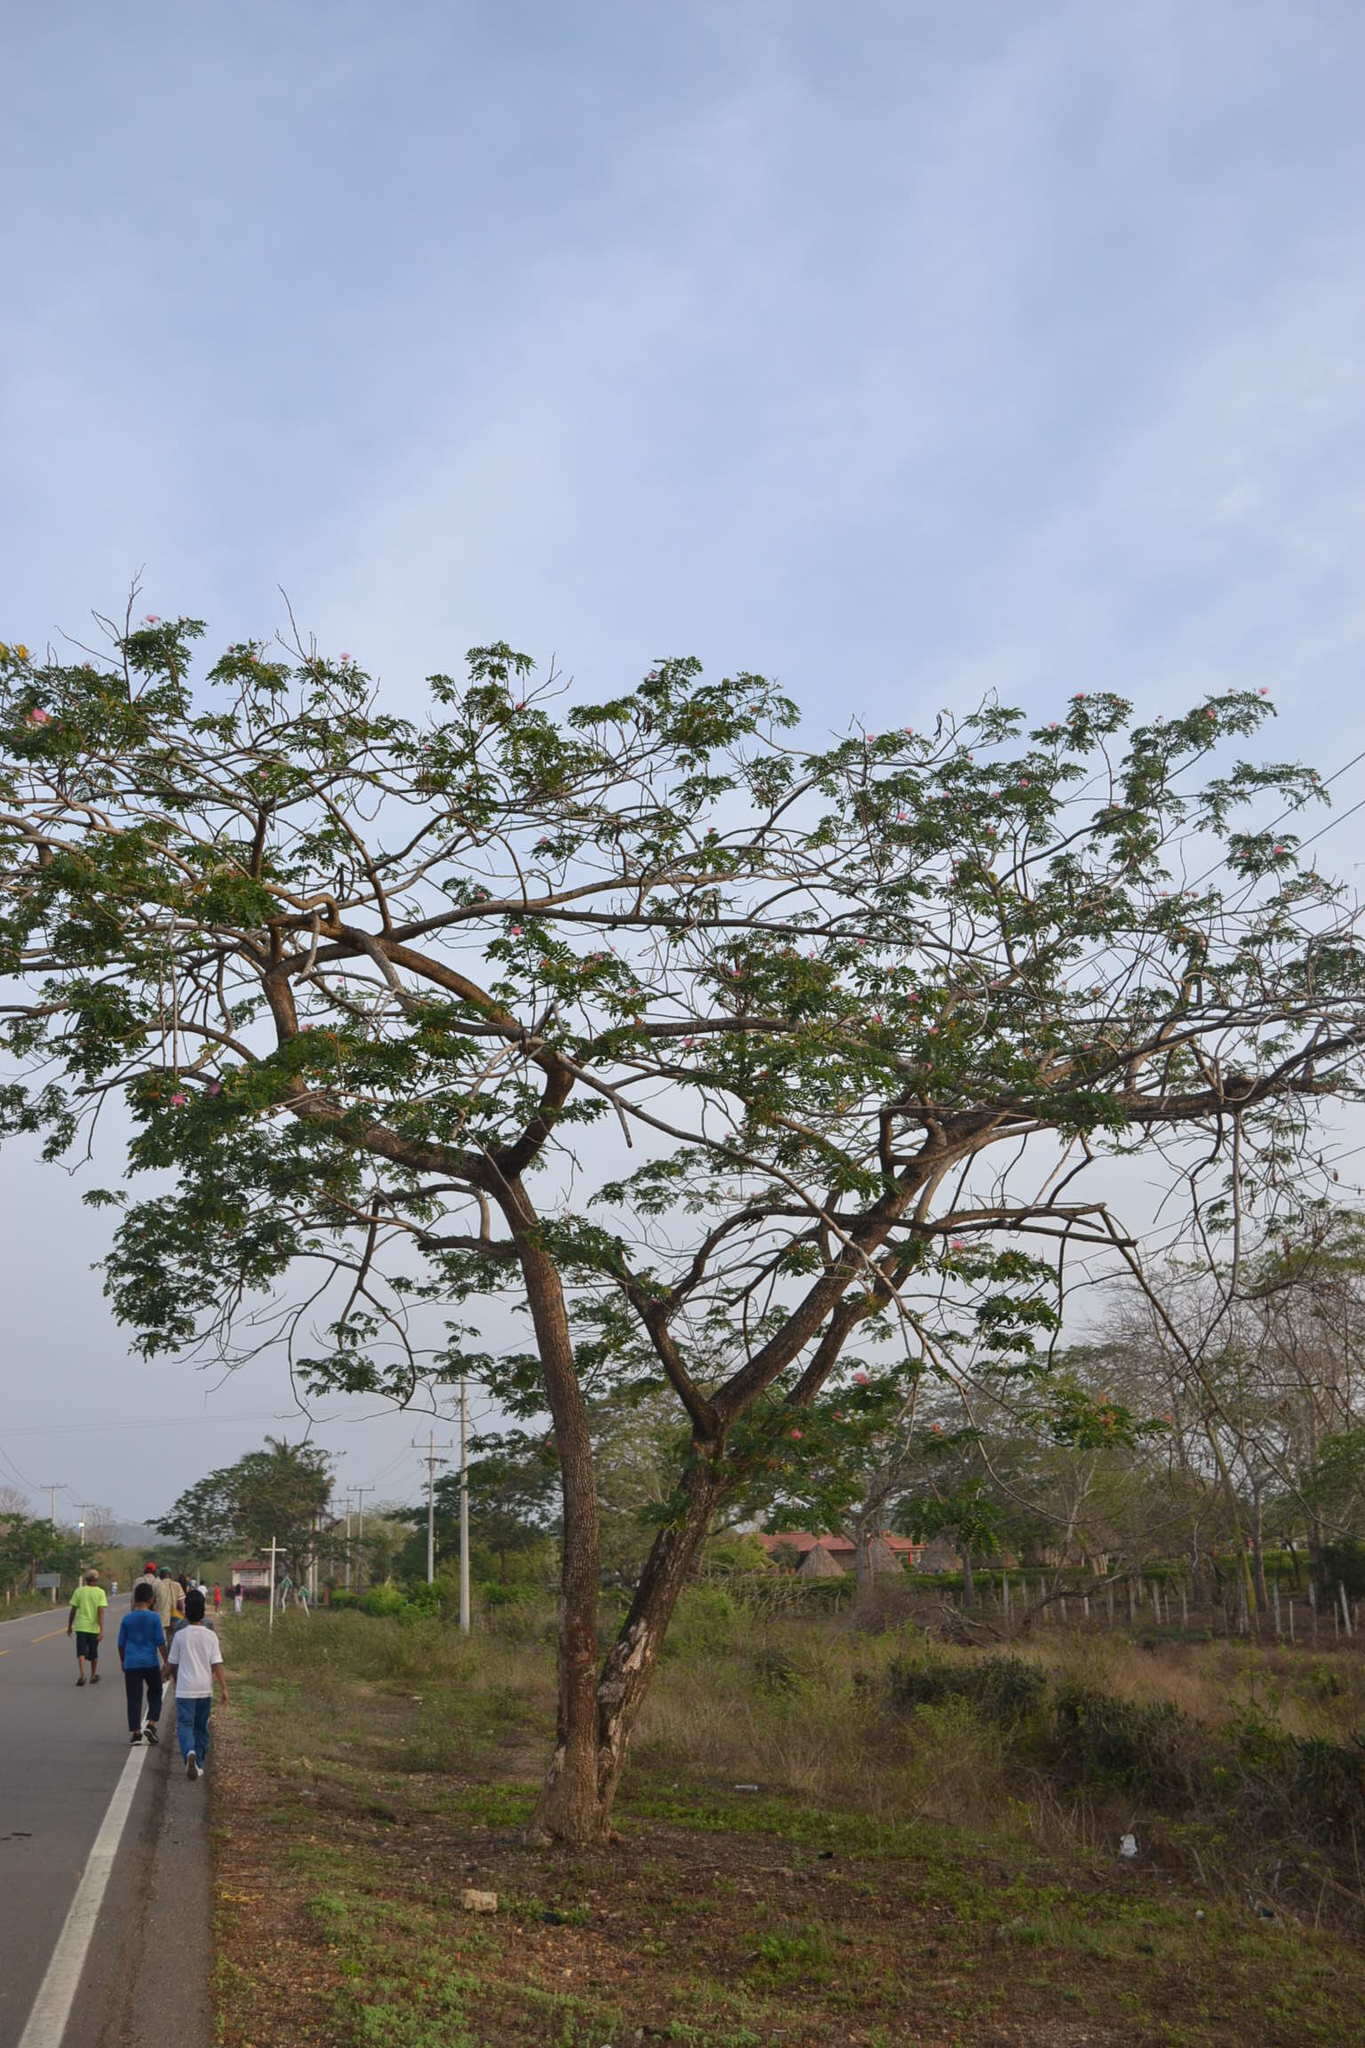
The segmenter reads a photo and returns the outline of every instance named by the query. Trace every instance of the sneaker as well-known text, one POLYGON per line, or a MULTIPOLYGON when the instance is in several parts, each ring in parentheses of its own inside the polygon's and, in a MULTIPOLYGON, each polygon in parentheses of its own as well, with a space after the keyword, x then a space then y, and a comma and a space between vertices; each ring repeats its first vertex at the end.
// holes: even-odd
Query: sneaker
POLYGON ((135 1732, 130 1737, 130 1745, 135 1746, 141 1745, 143 1738, 141 1732, 135 1732))
POLYGON ((200 1774, 198 1761, 195 1753, 190 1753, 186 1761, 186 1776, 191 1781, 197 1780, 200 1774))
POLYGON ((76 1683, 78 1687, 82 1687, 87 1683, 84 1674, 78 1676, 76 1683))
POLYGON ((144 1729, 145 1739, 148 1744, 155 1745, 159 1744, 159 1732, 153 1724, 148 1723, 144 1729))
POLYGON ((91 1684, 96 1684, 100 1682, 100 1674, 95 1670, 91 1675, 91 1684))

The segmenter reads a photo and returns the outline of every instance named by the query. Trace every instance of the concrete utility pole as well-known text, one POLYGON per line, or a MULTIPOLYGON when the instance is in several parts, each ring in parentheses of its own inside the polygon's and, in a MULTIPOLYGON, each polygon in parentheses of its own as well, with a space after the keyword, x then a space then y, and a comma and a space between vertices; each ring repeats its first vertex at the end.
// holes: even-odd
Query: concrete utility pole
POLYGON ((434 1506, 434 1477, 436 1466, 447 1461, 438 1453, 453 1447, 449 1443, 437 1446, 432 1429, 425 1449, 418 1440, 413 1440, 412 1447, 420 1452, 427 1469, 428 1519, 427 1540, 427 1583, 433 1583, 435 1575, 434 1506))
POLYGON ((61 1483, 50 1483, 52 1484, 41 1485, 38 1490, 49 1492, 49 1519, 55 1530, 56 1526, 56 1492, 63 1489, 61 1483))
POLYGON ((272 1536, 269 1552, 270 1561, 269 1570, 268 1627, 268 1634, 273 1632, 273 1626, 275 1610, 276 1569, 277 1552, 279 1548, 276 1539, 272 1536))
POLYGON ((469 1497, 467 1440, 468 1436, 468 1404, 466 1379, 462 1376, 459 1383, 460 1427, 459 1449, 460 1453, 460 1553, 459 1576, 460 1626, 462 1632, 468 1635, 470 1628, 469 1497))
MULTIPOLYGON (((356 1510, 357 1523, 356 1538, 357 1547, 363 1542, 365 1514, 363 1507, 363 1498, 366 1493, 376 1490, 373 1485, 353 1486, 349 1491, 358 1498, 356 1510)), ((357 1582, 359 1577, 359 1560, 357 1560, 357 1582)))

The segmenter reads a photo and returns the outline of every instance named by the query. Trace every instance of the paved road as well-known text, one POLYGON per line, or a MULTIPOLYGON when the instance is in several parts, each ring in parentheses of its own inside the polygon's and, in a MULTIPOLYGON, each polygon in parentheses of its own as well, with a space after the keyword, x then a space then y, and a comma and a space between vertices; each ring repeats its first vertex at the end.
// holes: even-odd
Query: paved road
MULTIPOLYGON (((129 1751, 123 1684, 114 1644, 126 1594, 109 1604, 99 1686, 77 1688, 74 1644, 65 1638, 66 1609, 0 1624, 0 2048, 16 2048, 129 1751)), ((174 1766, 173 1702, 164 1710, 161 1749, 147 1752, 63 2048, 139 2048, 142 2041, 164 2044, 166 1987, 176 1984, 176 2040, 184 2047, 180 1999, 188 1992, 189 2048, 209 2038, 204 1982, 210 1961, 206 1785, 189 1785, 174 1766)))

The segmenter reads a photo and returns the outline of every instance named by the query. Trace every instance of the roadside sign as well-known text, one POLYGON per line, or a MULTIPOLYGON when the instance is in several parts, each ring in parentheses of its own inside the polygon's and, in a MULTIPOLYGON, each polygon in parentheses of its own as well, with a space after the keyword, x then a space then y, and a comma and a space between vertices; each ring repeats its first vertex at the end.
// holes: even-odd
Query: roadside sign
POLYGON ((38 1573, 35 1578, 35 1589, 40 1590, 54 1590, 60 1587, 61 1580, 59 1572, 38 1573))

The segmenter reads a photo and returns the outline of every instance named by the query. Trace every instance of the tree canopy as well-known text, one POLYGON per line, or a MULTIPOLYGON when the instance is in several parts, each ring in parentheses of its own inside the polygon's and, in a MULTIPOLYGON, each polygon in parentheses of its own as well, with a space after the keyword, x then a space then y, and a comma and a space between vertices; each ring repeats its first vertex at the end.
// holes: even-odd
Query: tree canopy
POLYGON ((153 1191, 92 1193, 117 1211, 106 1285, 140 1348, 236 1357, 279 1341, 303 1390, 380 1392, 401 1401, 461 1372, 478 1376, 515 1416, 548 1409, 559 1456, 564 1518, 560 1736, 542 1814, 552 1833, 600 1832, 668 1613, 719 1505, 761 1471, 801 1457, 810 1415, 832 1429, 831 1382, 854 1367, 901 1389, 924 1372, 1045 1376, 1069 1276, 1137 1250, 1088 1168, 1138 1150, 1163 1158, 1205 1235, 1299 1203, 1315 1103, 1359 1091, 1363 976, 1351 905, 1299 852, 1285 820, 1322 790, 1315 772, 1246 753, 1269 710, 1258 692, 1224 691, 1176 716, 1141 721, 1110 692, 1080 694, 1040 724, 994 702, 911 729, 803 743, 794 706, 762 675, 706 680, 694 660, 663 660, 635 686, 593 703, 503 644, 472 650, 465 680, 433 675, 424 718, 397 717, 351 657, 238 641, 196 678, 197 621, 148 619, 116 630, 111 657, 59 662, 9 647, 0 663, 0 957, 9 976, 8 1043, 28 1072, 0 1095, 3 1126, 59 1158, 83 1144, 110 1096, 132 1121, 125 1162, 153 1191), (621 1639, 595 1669, 600 1542, 588 1407, 598 1394, 638 1386, 670 1389, 683 1424, 678 1470, 621 1639), (529 1347, 490 1342, 490 1303, 529 1317, 529 1347))
POLYGON ((154 1523, 158 1530, 202 1559, 238 1545, 258 1555, 274 1541, 297 1574, 317 1549, 317 1525, 327 1508, 331 1490, 330 1459, 317 1445, 267 1438, 264 1449, 249 1452, 231 1465, 213 1471, 185 1491, 154 1523))

